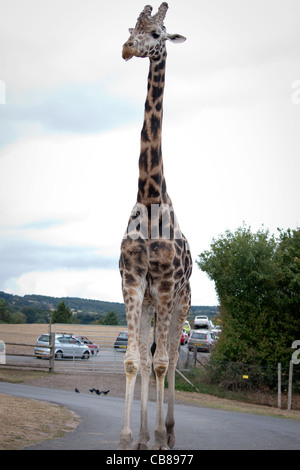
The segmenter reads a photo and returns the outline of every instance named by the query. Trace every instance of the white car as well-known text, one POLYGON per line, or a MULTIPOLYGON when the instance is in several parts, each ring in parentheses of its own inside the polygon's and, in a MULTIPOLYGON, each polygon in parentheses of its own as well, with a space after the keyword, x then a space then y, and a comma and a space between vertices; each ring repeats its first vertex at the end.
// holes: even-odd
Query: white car
POLYGON ((201 329, 205 328, 209 329, 210 327, 210 323, 208 317, 203 315, 199 315, 195 317, 194 322, 194 328, 197 329, 201 328, 201 329))
MULTIPOLYGON (((89 359, 91 354, 88 346, 78 339, 71 335, 55 335, 55 358, 61 359, 67 357, 76 358, 89 359)), ((37 339, 35 348, 34 353, 38 358, 49 357, 50 353, 50 349, 46 347, 49 343, 49 334, 43 334, 37 339)))

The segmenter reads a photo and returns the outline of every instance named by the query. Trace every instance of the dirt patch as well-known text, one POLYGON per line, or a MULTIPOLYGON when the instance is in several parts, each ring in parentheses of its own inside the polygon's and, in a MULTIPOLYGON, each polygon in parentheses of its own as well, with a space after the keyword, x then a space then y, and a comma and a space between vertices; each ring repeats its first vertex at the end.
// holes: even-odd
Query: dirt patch
POLYGON ((0 409, 0 417, 1 421, 0 434, 0 450, 17 450, 44 441, 42 440, 51 439, 62 437, 66 432, 72 431, 76 428, 80 421, 79 417, 72 411, 65 408, 59 405, 47 403, 35 400, 27 399, 1 394, 0 409))
MULTIPOLYGON (((125 397, 126 379, 124 374, 72 374, 46 373, 46 374, 38 378, 33 377, 26 379, 25 383, 29 385, 39 386, 49 388, 61 389, 70 391, 74 391, 76 386, 81 393, 91 393, 90 389, 94 388, 103 391, 109 391, 108 395, 121 398, 125 397)), ((149 393, 149 401, 156 401, 156 388, 155 381, 152 377, 150 380, 149 393)), ((141 389, 141 384, 140 375, 138 375, 136 382, 134 397, 136 399, 140 399, 141 389)), ((0 371, 0 380, 1 378, 1 369, 0 371)))

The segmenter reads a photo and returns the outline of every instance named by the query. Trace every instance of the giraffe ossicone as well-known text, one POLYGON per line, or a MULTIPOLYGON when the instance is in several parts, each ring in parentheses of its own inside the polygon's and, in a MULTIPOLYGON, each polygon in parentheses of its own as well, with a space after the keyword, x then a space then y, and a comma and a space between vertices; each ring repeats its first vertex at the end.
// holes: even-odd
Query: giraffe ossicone
POLYGON ((150 62, 139 160, 139 171, 137 199, 130 216, 125 234, 121 244, 121 253, 119 263, 128 330, 128 345, 124 360, 124 366, 126 377, 126 386, 124 420, 120 438, 119 449, 131 449, 133 440, 131 421, 133 396, 137 374, 140 369, 141 377, 141 418, 140 431, 134 449, 147 449, 150 438, 147 412, 148 392, 152 361, 156 377, 156 391, 157 389, 155 436, 153 449, 171 449, 175 443, 174 397, 175 371, 178 358, 178 349, 183 326, 191 305, 191 291, 189 281, 192 269, 192 261, 188 242, 180 230, 171 199, 168 194, 163 168, 162 149, 162 125, 166 59, 166 40, 176 43, 184 42, 185 38, 178 34, 168 34, 163 23, 169 6, 165 1, 159 8, 157 13, 152 16, 152 7, 147 5, 139 15, 135 28, 129 29, 130 37, 123 46, 122 56, 126 61, 134 57, 148 57, 150 62), (153 314, 155 318, 154 334, 155 344, 153 359, 149 345, 149 336, 153 314), (164 379, 168 372, 168 409, 164 419, 164 379))

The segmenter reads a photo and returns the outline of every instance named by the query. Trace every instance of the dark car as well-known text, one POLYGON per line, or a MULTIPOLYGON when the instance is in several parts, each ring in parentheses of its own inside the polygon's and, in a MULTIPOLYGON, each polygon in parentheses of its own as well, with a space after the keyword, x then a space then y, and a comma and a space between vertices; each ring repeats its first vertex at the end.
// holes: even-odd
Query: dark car
POLYGON ((120 332, 114 344, 114 348, 116 348, 127 349, 128 339, 128 332, 120 332))

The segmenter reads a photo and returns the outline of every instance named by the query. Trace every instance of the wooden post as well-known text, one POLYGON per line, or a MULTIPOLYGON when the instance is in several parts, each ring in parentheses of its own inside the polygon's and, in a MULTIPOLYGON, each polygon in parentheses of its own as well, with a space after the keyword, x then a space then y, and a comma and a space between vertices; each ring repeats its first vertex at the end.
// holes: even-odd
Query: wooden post
POLYGON ((293 363, 294 362, 290 361, 289 376, 288 396, 288 410, 291 410, 292 402, 292 387, 293 369, 293 363))
POLYGON ((281 363, 278 363, 278 408, 281 409, 281 363))
POLYGON ((199 390, 193 383, 189 381, 190 380, 186 378, 182 372, 181 372, 176 368, 175 370, 185 381, 199 392, 199 390))
POLYGON ((54 368, 55 350, 55 334, 51 332, 50 339, 50 346, 51 344, 50 353, 49 368, 49 372, 54 372, 54 368))
POLYGON ((197 356, 197 346, 194 346, 193 353, 194 362, 194 366, 196 366, 197 356))

